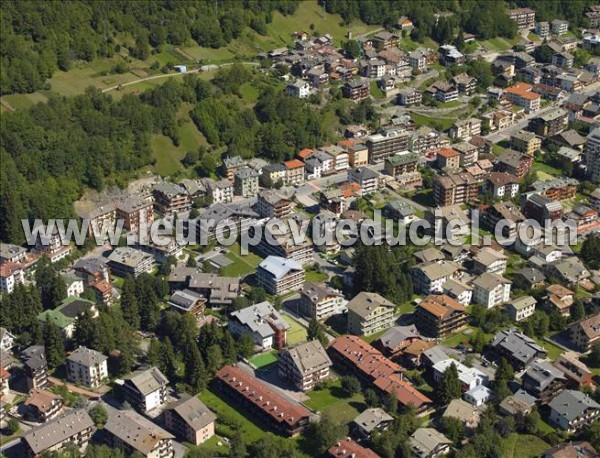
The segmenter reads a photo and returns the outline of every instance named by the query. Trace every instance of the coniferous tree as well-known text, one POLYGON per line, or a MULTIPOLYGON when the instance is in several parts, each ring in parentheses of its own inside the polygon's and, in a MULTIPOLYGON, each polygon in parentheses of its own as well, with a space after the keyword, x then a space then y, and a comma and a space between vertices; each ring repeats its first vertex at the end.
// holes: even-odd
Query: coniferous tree
POLYGON ((445 371, 442 376, 439 388, 439 395, 441 402, 445 405, 454 399, 460 398, 461 394, 461 383, 459 379, 458 371, 456 366, 453 362, 445 371))
POLYGON ((150 342, 147 354, 146 359, 149 365, 156 366, 162 369, 160 364, 162 355, 163 347, 161 343, 158 339, 152 339, 150 342))
POLYGON ((199 351, 196 345, 192 343, 188 349, 184 356, 185 374, 184 376, 186 384, 191 388, 194 393, 196 393, 204 389, 206 382, 206 369, 199 351))
POLYGON ((40 291, 43 308, 47 310, 56 308, 67 296, 67 290, 64 281, 54 266, 47 261, 42 261, 42 265, 37 269, 35 274, 36 284, 40 291))
POLYGON ((230 442, 230 446, 229 455, 230 458, 246 458, 247 454, 247 448, 245 440, 242 433, 239 428, 230 442))
POLYGON ((49 320, 45 322, 43 331, 46 354, 49 368, 54 368, 65 362, 65 351, 62 333, 59 327, 50 321, 49 320))
POLYGON ((223 365, 223 357, 220 345, 214 345, 209 348, 207 358, 207 369, 210 374, 215 374, 223 365))
MULTIPOLYGON (((177 377, 177 373, 178 365, 173 346, 170 339, 167 336, 162 343, 162 356, 161 361, 159 366, 163 372, 164 372, 168 379, 173 380, 177 377)), ((183 355, 187 354, 187 348, 185 354, 183 355)))
POLYGON ((88 310, 84 310, 76 319, 75 324, 75 329, 73 338, 77 345, 89 347, 93 347, 97 328, 97 326, 88 310))
POLYGON ((224 333, 224 336, 221 345, 223 357, 226 364, 230 364, 234 363, 237 359, 237 352, 236 343, 231 334, 227 329, 224 333))
POLYGON ((128 276, 124 281, 120 300, 120 304, 123 316, 126 322, 134 329, 140 329, 140 309, 139 307, 135 281, 132 277, 128 276))

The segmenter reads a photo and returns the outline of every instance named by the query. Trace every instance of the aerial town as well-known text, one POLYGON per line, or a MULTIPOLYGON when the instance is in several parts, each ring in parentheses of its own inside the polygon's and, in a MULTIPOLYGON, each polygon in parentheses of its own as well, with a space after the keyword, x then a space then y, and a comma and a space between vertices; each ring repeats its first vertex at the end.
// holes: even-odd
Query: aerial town
MULTIPOLYGON (((347 26, 329 30, 298 20, 279 46, 254 52, 250 62, 186 61, 141 78, 146 93, 127 83, 56 99, 51 96, 26 109, 16 105, 23 93, 32 100, 56 89, 55 77, 84 70, 59 66, 45 89, 19 90, 12 69, 2 84, 2 171, 0 217, 0 457, 227 457, 436 458, 441 457, 590 458, 600 456, 600 8, 587 1, 581 15, 568 17, 569 0, 556 9, 542 9, 543 1, 498 2, 499 24, 512 32, 511 39, 477 33, 469 15, 441 9, 428 19, 430 34, 424 38, 425 20, 407 13, 355 33, 347 26), (135 159, 123 150, 107 152, 118 143, 146 152, 144 124, 158 112, 151 138, 172 138, 190 125, 199 137, 176 164, 177 173, 162 173, 140 153, 135 159), (71 218, 86 225, 84 244, 68 239, 58 226, 26 238, 26 221, 71 218), (351 223, 371 241, 340 238, 317 243, 314 227, 331 232, 342 221, 351 223), (445 234, 422 242, 391 243, 395 233, 426 222, 421 235, 445 234), (172 224, 160 244, 146 235, 159 222, 172 224), (173 227, 202 234, 205 240, 183 243, 173 227), (273 228, 272 220, 311 228, 299 243, 291 224, 273 228), (75 146, 56 161, 52 143, 75 146), (560 238, 558 227, 575 238, 574 244, 560 238), (82 134, 90 151, 76 152, 82 134), (192 121, 178 119, 185 105, 192 121), (540 231, 530 237, 532 222, 540 231), (245 239, 260 234, 248 247, 245 239)), ((11 1, 10 14, 14 29, 1 47, 42 56, 46 51, 17 42, 44 14, 32 20, 11 1)), ((289 2, 347 19, 334 2, 289 2)), ((163 46, 152 30, 143 47, 136 38, 127 53, 163 46)), ((27 75, 27 68, 10 60, 10 68, 27 75)), ((253 31, 269 26, 247 18, 253 31)), ((97 21, 118 21, 110 15, 97 21)))

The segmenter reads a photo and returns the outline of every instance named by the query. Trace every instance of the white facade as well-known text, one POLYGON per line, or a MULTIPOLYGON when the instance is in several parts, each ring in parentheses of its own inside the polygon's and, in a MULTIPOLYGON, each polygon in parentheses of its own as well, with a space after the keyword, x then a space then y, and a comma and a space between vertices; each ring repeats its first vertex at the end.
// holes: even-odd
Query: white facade
POLYGON ((9 294, 13 292, 15 287, 19 284, 24 284, 24 274, 23 270, 19 268, 14 268, 6 265, 1 267, 0 282, 0 290, 9 294))
POLYGON ((456 366, 463 391, 468 391, 487 382, 489 378, 482 372, 475 368, 470 368, 458 361, 453 359, 447 359, 437 362, 433 367, 434 380, 438 383, 441 382, 444 372, 453 364, 456 366))
POLYGON ((498 305, 508 302, 510 299, 511 284, 502 282, 490 288, 479 285, 475 281, 474 285, 473 298, 474 302, 483 305, 487 308, 491 308, 498 305))

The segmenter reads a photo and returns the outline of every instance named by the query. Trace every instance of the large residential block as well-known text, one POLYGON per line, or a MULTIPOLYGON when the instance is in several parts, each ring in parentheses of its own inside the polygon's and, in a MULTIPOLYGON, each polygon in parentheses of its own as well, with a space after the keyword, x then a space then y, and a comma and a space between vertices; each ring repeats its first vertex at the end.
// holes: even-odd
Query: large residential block
POLYGON ((228 325, 231 332, 234 336, 239 337, 245 333, 247 333, 251 335, 256 345, 265 350, 273 348, 282 348, 286 346, 288 325, 281 315, 273 306, 270 302, 266 301, 238 310, 232 313, 228 325))
POLYGON ((163 216, 168 217, 181 213, 189 211, 191 207, 191 200, 184 188, 176 184, 168 182, 163 182, 156 184, 153 190, 154 204, 154 208, 157 213, 163 216))
POLYGON ((92 388, 97 388, 102 384, 103 380, 108 379, 107 357, 103 354, 89 348, 80 346, 67 357, 67 376, 70 381, 92 388))
POLYGON ((548 406, 550 410, 549 421, 551 424, 569 433, 575 433, 581 430, 590 424, 598 420, 600 413, 600 404, 596 403, 590 396, 580 391, 570 390, 565 390, 549 402, 548 406))
POLYGON ((180 399, 169 405, 165 412, 165 423, 167 430, 171 431, 177 438, 195 445, 200 445, 215 435, 215 423, 217 416, 196 397, 184 394, 180 399))
POLYGON ((146 413, 166 403, 167 397, 167 389, 169 382, 168 380, 157 367, 152 367, 148 369, 136 371, 124 379, 124 383, 121 386, 123 395, 130 405, 142 413, 146 413))
POLYGON ((298 390, 306 392, 312 390, 317 385, 329 377, 330 369, 332 363, 324 348, 318 340, 311 340, 282 350, 279 354, 278 370, 280 377, 289 382, 298 390))
POLYGON ((258 265, 256 274, 257 282, 270 294, 277 295, 284 294, 291 291, 296 291, 301 289, 304 283, 305 274, 301 264, 297 261, 276 256, 269 256, 258 265))
POLYGON ((324 283, 306 283, 301 290, 301 313, 306 316, 319 320, 324 320, 331 316, 341 314, 347 312, 347 302, 339 291, 335 290, 324 283))
POLYGON ((415 310, 415 322, 419 330, 425 335, 438 338, 442 338, 463 328, 467 324, 468 318, 465 310, 465 306, 456 300, 444 294, 440 295, 430 295, 426 297, 420 302, 415 310))
POLYGON ((347 326, 348 332, 357 335, 370 335, 393 326, 394 318, 395 305, 378 294, 370 292, 360 292, 347 304, 348 312, 348 317, 347 326))

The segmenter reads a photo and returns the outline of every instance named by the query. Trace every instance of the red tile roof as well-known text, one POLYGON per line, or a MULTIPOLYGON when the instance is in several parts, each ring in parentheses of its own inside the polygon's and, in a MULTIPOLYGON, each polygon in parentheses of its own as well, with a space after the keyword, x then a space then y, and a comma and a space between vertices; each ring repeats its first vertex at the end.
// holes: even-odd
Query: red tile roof
POLYGON ((443 157, 448 158, 459 156, 459 152, 451 148, 442 148, 438 151, 438 155, 443 157))
POLYGON ((380 456, 373 451, 360 445, 348 437, 329 448, 328 453, 330 457, 339 458, 380 458, 380 456))
POLYGON ((279 423, 285 422, 290 426, 295 426, 299 420, 310 416, 310 411, 301 405, 291 403, 280 395, 268 387, 262 382, 249 374, 237 366, 225 366, 216 373, 216 377, 235 391, 241 396, 252 402, 266 414, 270 416, 273 421, 279 423))
POLYGON ((306 165, 301 161, 297 159, 292 159, 294 160, 285 161, 284 164, 287 170, 288 169, 293 169, 303 167, 306 165))
POLYGON ((380 378, 375 381, 374 385, 384 392, 395 395, 399 403, 405 406, 408 405, 413 405, 418 410, 431 404, 433 401, 419 391, 410 383, 394 375, 383 378, 380 378))
POLYGON ((297 156, 302 159, 306 159, 307 158, 315 153, 315 151, 311 149, 305 148, 300 151, 297 156))
POLYGON ((24 268, 21 264, 12 262, 6 262, 1 264, 0 265, 0 276, 4 278, 6 278, 10 276, 15 272, 24 268))

